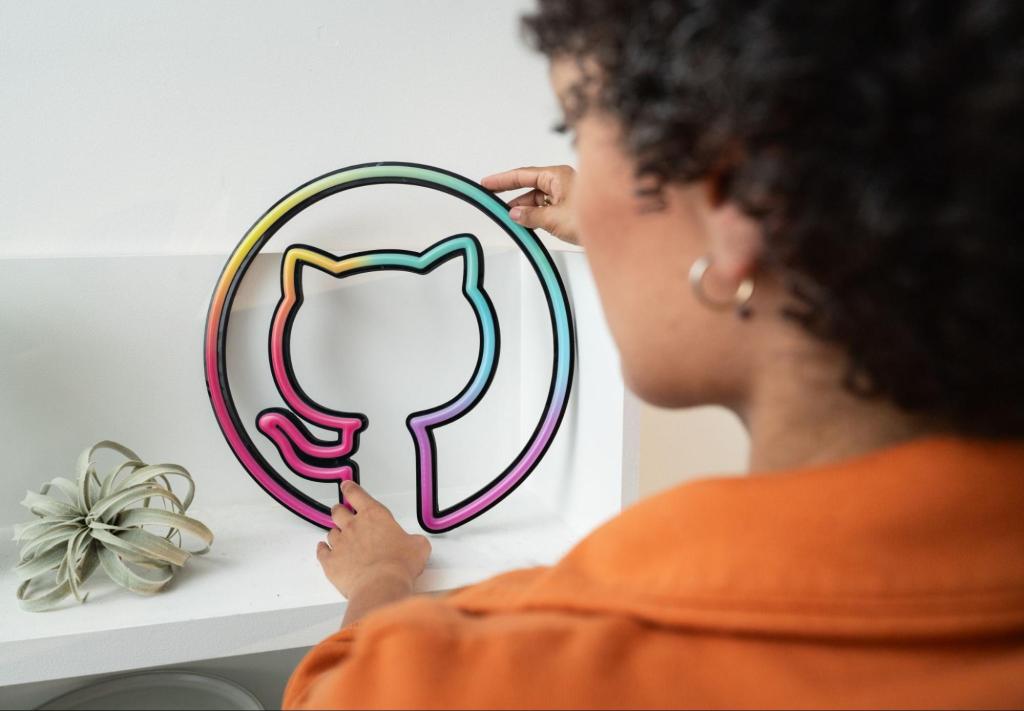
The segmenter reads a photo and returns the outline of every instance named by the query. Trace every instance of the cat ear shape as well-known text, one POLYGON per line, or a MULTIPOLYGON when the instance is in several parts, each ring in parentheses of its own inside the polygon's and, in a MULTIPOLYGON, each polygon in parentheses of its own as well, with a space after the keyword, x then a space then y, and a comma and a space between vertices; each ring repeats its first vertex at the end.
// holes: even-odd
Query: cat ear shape
POLYGON ((343 278, 366 272, 394 270, 425 274, 454 258, 462 258, 464 263, 464 293, 483 290, 483 250, 477 238, 469 232, 450 236, 436 243, 423 252, 400 250, 374 250, 349 254, 339 257, 318 248, 300 244, 291 245, 285 252, 282 264, 282 300, 288 300, 290 292, 294 292, 296 299, 301 302, 302 284, 302 275, 305 268, 311 267, 339 278, 343 278))

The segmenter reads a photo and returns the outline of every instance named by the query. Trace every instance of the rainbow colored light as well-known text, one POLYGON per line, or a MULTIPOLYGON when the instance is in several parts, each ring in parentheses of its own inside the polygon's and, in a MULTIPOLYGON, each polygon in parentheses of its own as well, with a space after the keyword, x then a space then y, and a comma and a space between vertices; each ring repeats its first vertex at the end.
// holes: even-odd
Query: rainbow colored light
POLYGON ((574 362, 573 324, 565 290, 554 263, 535 234, 508 218, 508 208, 497 196, 470 180, 441 169, 411 163, 374 163, 341 169, 315 179, 282 198, 250 228, 226 264, 212 298, 207 321, 204 353, 207 384, 216 418, 231 449, 253 479, 278 502, 306 520, 328 529, 333 526, 328 507, 291 485, 259 452, 241 421, 232 398, 226 370, 227 333, 232 302, 252 260, 275 233, 297 213, 329 195, 359 186, 392 183, 415 185, 442 191, 469 202, 494 220, 526 256, 545 293, 554 342, 552 375, 543 412, 529 439, 511 463, 480 490, 443 511, 437 503, 437 456, 432 431, 466 414, 480 399, 490 385, 501 344, 494 310, 483 286, 483 255, 479 243, 471 234, 454 235, 422 253, 386 249, 337 257, 305 244, 287 248, 282 261, 282 296, 271 323, 270 362, 275 383, 288 408, 270 408, 257 415, 257 428, 274 443, 289 469, 303 477, 323 481, 358 478, 358 469, 347 458, 356 450, 358 432, 368 424, 364 415, 330 410, 314 402, 299 387, 291 371, 288 339, 291 322, 302 300, 301 273, 303 266, 322 270, 339 278, 370 270, 395 269, 424 273, 457 255, 465 258, 464 294, 474 310, 480 334, 480 349, 473 375, 460 393, 443 405, 409 415, 406 422, 416 445, 418 518, 425 531, 442 532, 464 524, 493 507, 515 489, 533 471, 553 439, 566 409, 574 362), (337 442, 324 441, 310 435, 302 420, 338 432, 337 442))

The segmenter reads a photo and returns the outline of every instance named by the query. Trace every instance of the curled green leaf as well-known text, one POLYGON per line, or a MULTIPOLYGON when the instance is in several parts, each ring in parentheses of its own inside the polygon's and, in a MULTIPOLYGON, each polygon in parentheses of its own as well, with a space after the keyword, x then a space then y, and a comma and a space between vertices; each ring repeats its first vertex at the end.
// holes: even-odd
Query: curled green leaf
POLYGON ((187 470, 176 464, 146 465, 135 452, 113 441, 102 441, 86 449, 77 460, 77 480, 58 477, 43 485, 38 492, 28 492, 22 503, 37 519, 15 527, 14 539, 22 545, 15 573, 20 582, 16 593, 23 610, 42 611, 54 608, 71 595, 83 603, 88 596, 80 588, 98 567, 119 586, 145 596, 159 592, 191 555, 205 553, 213 542, 213 533, 202 522, 185 515, 194 498, 194 481, 187 470), (93 455, 100 449, 111 450, 125 458, 104 477, 97 473, 93 455), (203 542, 199 550, 187 551, 180 543, 184 532, 203 542), (183 481, 184 495, 174 492, 171 480, 183 481))

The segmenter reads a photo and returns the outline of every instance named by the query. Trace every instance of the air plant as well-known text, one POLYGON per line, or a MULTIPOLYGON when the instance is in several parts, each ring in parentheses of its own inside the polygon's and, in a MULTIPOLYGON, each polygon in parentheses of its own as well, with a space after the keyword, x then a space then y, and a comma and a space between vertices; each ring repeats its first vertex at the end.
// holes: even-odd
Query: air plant
POLYGON ((60 476, 43 485, 38 493, 29 491, 22 503, 38 519, 15 527, 14 539, 22 545, 16 572, 20 583, 16 594, 24 610, 41 611, 53 608, 71 594, 82 604, 88 596, 80 588, 99 566, 117 585, 139 594, 150 595, 160 591, 193 554, 206 553, 214 536, 202 522, 185 515, 193 499, 194 483, 188 471, 177 464, 146 464, 131 450, 115 442, 102 441, 86 449, 78 458, 76 482, 60 476), (103 477, 97 473, 93 455, 100 449, 111 450, 126 458, 103 477), (190 552, 182 546, 182 531, 192 534, 206 545, 200 550, 190 552), (187 488, 182 498, 172 490, 170 477, 183 479, 187 488), (49 578, 49 585, 43 592, 28 593, 33 583, 42 584, 49 578), (146 529, 156 527, 158 534, 146 529))

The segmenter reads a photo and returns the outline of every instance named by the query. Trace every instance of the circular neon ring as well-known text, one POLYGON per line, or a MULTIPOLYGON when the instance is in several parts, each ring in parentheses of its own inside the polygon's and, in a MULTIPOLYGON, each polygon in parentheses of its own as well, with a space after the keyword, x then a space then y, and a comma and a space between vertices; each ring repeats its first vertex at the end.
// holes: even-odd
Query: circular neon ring
POLYGON ((507 205, 494 194, 469 179, 441 169, 413 163, 383 162, 346 167, 313 179, 282 198, 249 229, 228 260, 219 279, 210 304, 205 331, 204 362, 207 385, 215 417, 233 453, 252 478, 279 503, 306 520, 324 528, 333 527, 329 508, 290 484, 272 468, 253 443, 241 421, 231 395, 226 368, 226 342, 229 319, 236 292, 254 258, 277 231, 299 212, 334 193, 361 186, 383 184, 415 185, 444 192, 468 202, 492 219, 514 242, 527 259, 542 286, 550 318, 553 340, 553 369, 545 405, 531 436, 509 466, 473 495, 442 511, 437 505, 437 470, 427 473, 422 466, 427 451, 436 463, 433 441, 429 425, 423 429, 424 441, 417 437, 417 514, 421 525, 431 532, 442 532, 467 523, 503 500, 531 473, 549 447, 564 417, 574 369, 574 328, 565 288, 550 255, 534 232, 510 220, 507 205))

